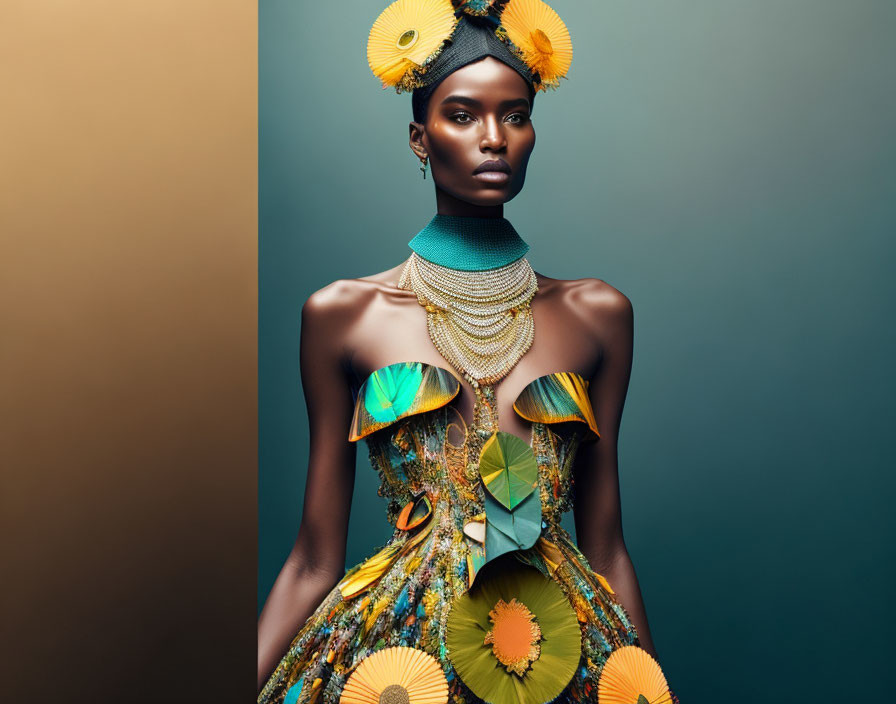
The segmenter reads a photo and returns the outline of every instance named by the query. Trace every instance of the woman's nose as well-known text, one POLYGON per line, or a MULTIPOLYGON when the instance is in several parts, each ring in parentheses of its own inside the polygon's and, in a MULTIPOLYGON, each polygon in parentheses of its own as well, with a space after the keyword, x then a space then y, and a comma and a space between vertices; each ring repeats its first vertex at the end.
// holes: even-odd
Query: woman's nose
POLYGON ((500 122, 495 117, 489 117, 484 120, 484 130, 480 144, 480 149, 503 149, 506 145, 506 140, 503 128, 500 122))

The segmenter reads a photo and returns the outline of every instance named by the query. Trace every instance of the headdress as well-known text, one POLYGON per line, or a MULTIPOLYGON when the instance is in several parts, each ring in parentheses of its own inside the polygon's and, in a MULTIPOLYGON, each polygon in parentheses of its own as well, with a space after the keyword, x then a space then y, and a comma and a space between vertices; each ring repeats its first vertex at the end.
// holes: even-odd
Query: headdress
POLYGON ((572 60, 572 45, 566 25, 543 0, 395 0, 382 12, 374 23, 368 39, 367 57, 371 70, 382 82, 384 88, 394 87, 397 92, 414 91, 423 94, 431 92, 440 81, 456 69, 486 56, 493 56, 516 70, 535 91, 558 88, 560 78, 565 77, 572 60))

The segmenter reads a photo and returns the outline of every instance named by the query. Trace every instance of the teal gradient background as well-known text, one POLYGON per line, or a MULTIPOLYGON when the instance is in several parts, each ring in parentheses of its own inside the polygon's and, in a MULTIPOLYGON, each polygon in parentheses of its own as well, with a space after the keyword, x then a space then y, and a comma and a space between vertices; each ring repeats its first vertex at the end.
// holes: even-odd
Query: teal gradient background
MULTIPOLYGON (((529 258, 537 271, 556 278, 601 277, 630 297, 635 311, 635 355, 620 439, 620 475, 626 541, 639 577, 653 635, 668 679, 685 704, 717 702, 867 701, 890 691, 883 678, 892 665, 894 549, 893 366, 896 350, 893 318, 896 217, 896 89, 896 3, 889 1, 780 0, 671 2, 551 0, 572 33, 575 55, 568 79, 556 93, 538 94, 533 116, 538 138, 523 191, 504 211, 531 246, 529 258)), ((395 266, 408 255, 407 242, 435 213, 433 189, 407 146, 411 97, 382 89, 366 65, 366 35, 386 1, 304 3, 268 0, 260 4, 260 607, 294 539, 300 520, 308 436, 298 368, 300 308, 310 293, 336 279, 363 276, 395 266)), ((387 539, 389 529, 364 444, 360 446, 347 564, 357 563, 387 539)))

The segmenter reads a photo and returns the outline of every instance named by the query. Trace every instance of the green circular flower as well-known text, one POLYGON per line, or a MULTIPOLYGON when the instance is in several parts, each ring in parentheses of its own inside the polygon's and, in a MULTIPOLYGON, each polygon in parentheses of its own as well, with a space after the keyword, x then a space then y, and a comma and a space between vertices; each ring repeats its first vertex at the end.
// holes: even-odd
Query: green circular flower
POLYGON ((453 602, 448 618, 446 642, 449 657, 462 681, 480 698, 492 704, 544 704, 556 698, 572 679, 581 658, 581 632, 574 609, 557 583, 538 570, 522 563, 511 553, 489 563, 470 590, 453 602))

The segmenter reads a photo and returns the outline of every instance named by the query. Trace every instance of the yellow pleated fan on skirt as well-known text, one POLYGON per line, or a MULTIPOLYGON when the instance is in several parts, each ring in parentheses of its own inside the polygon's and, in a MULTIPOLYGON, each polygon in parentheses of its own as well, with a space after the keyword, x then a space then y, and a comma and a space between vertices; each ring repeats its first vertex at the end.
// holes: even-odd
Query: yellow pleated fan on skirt
POLYGON ((339 700, 339 704, 445 704, 448 699, 448 685, 440 665, 434 657, 419 649, 405 646, 391 646, 375 652, 363 658, 346 683, 339 700))
POLYGON ((600 704, 672 704, 673 700, 665 677, 659 665, 649 653, 634 644, 620 648, 611 653, 602 670, 598 685, 598 700, 600 704))

